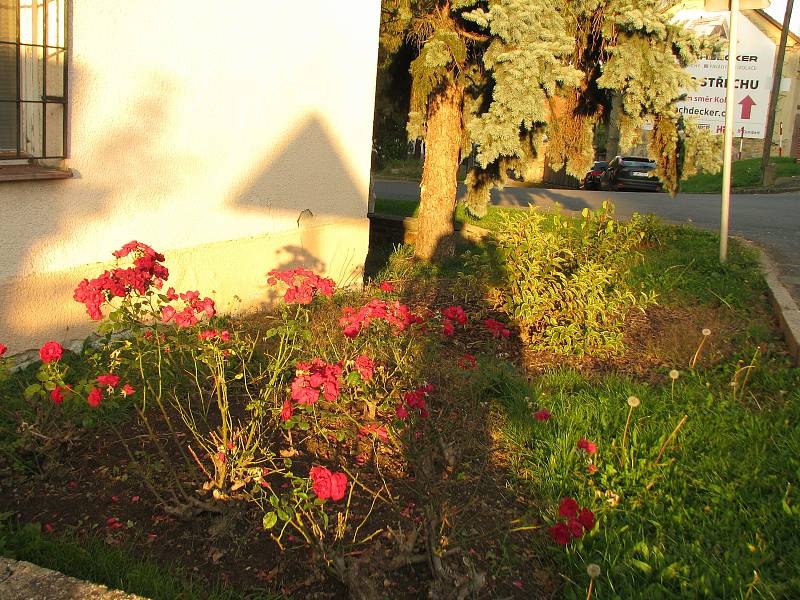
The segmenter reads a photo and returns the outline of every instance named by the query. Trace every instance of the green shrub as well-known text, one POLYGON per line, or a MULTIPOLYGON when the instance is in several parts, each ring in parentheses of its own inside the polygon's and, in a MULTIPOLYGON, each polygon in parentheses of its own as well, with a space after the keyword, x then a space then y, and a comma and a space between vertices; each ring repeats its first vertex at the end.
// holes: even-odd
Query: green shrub
POLYGON ((597 212, 585 208, 580 219, 570 219, 558 213, 551 219, 533 211, 508 214, 495 234, 502 268, 503 283, 497 298, 498 305, 513 318, 520 327, 522 339, 536 348, 566 354, 614 355, 622 352, 622 328, 626 313, 633 308, 642 308, 655 302, 655 294, 634 290, 626 282, 626 272, 640 257, 638 251, 656 230, 653 221, 636 215, 629 223, 621 223, 613 217, 614 206, 607 200, 597 212))

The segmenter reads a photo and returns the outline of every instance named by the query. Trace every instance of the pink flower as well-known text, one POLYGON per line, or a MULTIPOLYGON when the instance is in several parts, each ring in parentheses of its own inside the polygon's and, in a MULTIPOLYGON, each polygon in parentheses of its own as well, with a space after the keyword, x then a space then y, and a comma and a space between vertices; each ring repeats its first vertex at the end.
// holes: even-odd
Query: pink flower
POLYGON ((547 409, 543 409, 533 414, 536 421, 546 421, 552 418, 552 414, 547 409))
POLYGON ((128 396, 134 394, 135 390, 131 385, 126 383, 123 387, 121 391, 124 396, 128 396))
POLYGON ((176 309, 170 305, 162 307, 162 312, 161 319, 162 323, 168 323, 174 318, 177 313, 176 309))
POLYGON ((87 397, 87 401, 90 406, 95 408, 99 406, 103 398, 103 394, 101 390, 93 387, 89 393, 87 397))
POLYGON ((551 538, 557 543, 561 545, 565 545, 569 543, 571 536, 570 530, 565 523, 559 522, 549 528, 548 532, 551 538))
POLYGON ((592 455, 596 453, 597 449, 596 445, 592 442, 588 441, 586 438, 582 437, 577 444, 577 448, 584 450, 587 454, 592 455))
POLYGON ((120 377, 116 375, 109 373, 110 374, 101 375, 96 378, 98 384, 105 387, 109 386, 113 388, 117 386, 120 381, 120 377))
POLYGON ((63 354, 63 349, 61 345, 54 341, 48 341, 40 348, 39 352, 40 358, 43 363, 49 363, 53 361, 57 361, 61 359, 63 354))
POLYGON ((369 381, 372 379, 374 371, 374 361, 366 355, 359 355, 354 362, 355 366, 361 377, 365 381, 369 381))
POLYGON ((385 281, 380 284, 379 288, 383 291, 389 293, 395 292, 394 291, 394 287, 390 282, 386 281, 385 281))
POLYGON ((65 397, 63 392, 63 388, 60 386, 56 386, 50 393, 50 398, 56 405, 60 405, 63 401, 65 397))
POLYGON ((576 517, 578 513, 579 507, 578 503, 573 499, 565 496, 562 500, 559 506, 559 515, 562 517, 569 518, 571 519, 576 517))
POLYGON ((285 400, 280 414, 282 421, 288 421, 292 417, 293 413, 293 408, 290 400, 285 400))
POLYGON ((343 473, 334 473, 323 467, 311 467, 310 476, 312 480, 312 488, 317 497, 324 500, 329 498, 334 501, 341 500, 344 496, 347 486, 347 476, 343 473))
POLYGON ((169 287, 166 293, 167 298, 171 301, 178 300, 179 296, 175 291, 174 287, 169 287))

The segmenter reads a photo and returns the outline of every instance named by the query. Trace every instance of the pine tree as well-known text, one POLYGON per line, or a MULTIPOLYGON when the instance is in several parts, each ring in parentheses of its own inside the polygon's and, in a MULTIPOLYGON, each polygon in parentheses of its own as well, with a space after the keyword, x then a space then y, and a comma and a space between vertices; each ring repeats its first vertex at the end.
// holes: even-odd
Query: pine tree
POLYGON ((384 35, 402 35, 415 42, 419 52, 411 64, 412 85, 408 129, 409 137, 426 140, 416 254, 423 259, 450 252, 456 192, 456 176, 461 157, 476 146, 478 166, 468 174, 468 209, 478 216, 484 215, 491 187, 499 184, 508 168, 522 175, 533 160, 543 155, 555 169, 563 167, 574 176, 582 176, 594 160, 592 140, 597 123, 615 121, 620 131, 620 147, 624 150, 634 145, 645 122, 654 124, 649 151, 658 164, 656 172, 670 193, 676 193, 679 180, 701 168, 711 171, 719 167, 718 140, 681 117, 675 105, 692 80, 682 67, 712 52, 715 45, 670 20, 673 6, 658 0, 397 0, 384 0, 385 15, 392 28, 384 27, 384 35), (611 111, 617 94, 619 110, 611 111))

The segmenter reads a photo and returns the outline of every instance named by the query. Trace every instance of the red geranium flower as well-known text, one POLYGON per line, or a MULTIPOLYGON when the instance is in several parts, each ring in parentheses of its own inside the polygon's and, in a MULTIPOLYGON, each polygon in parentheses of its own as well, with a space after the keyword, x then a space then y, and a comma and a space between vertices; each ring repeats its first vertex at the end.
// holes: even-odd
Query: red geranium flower
POLYGON ((573 499, 565 496, 562 500, 559 506, 559 516, 571 519, 576 517, 578 513, 579 509, 579 504, 573 499))
POLYGON ((444 319, 443 322, 442 333, 446 336, 452 336, 455 330, 452 322, 448 319, 444 319))
POLYGON ((571 538, 571 534, 569 528, 565 523, 559 522, 549 528, 548 533, 555 542, 561 545, 567 545, 571 538))
POLYGON ((61 345, 54 341, 48 341, 40 348, 39 352, 40 358, 43 363, 49 363, 53 361, 57 361, 61 359, 63 354, 63 349, 61 345))
POLYGON ((596 445, 592 442, 588 441, 586 438, 582 437, 577 444, 577 448, 585 451, 586 453, 591 455, 596 453, 597 449, 596 445))
POLYGON ((552 414, 547 409, 543 409, 533 414, 536 421, 544 421, 548 420, 552 418, 552 414))
POLYGON ((103 398, 103 392, 98 388, 92 388, 87 397, 88 404, 92 407, 98 407, 101 402, 103 398))
POLYGON ((125 384, 122 389, 121 391, 124 396, 128 396, 133 394, 135 393, 135 389, 129 384, 125 384))
POLYGON ((595 516, 593 512, 589 509, 584 507, 581 510, 577 518, 577 520, 587 531, 591 531, 595 524, 595 516))
POLYGON ((576 538, 580 538, 583 534, 583 525, 579 521, 571 518, 568 522, 568 527, 572 536, 576 538))
POLYGON ((388 293, 392 293, 394 290, 394 286, 389 282, 385 281, 380 284, 379 288, 383 291, 388 293))
POLYGON ((0 357, 4 355, 5 354, 7 350, 7 346, 3 345, 5 344, 0 343, 0 357))

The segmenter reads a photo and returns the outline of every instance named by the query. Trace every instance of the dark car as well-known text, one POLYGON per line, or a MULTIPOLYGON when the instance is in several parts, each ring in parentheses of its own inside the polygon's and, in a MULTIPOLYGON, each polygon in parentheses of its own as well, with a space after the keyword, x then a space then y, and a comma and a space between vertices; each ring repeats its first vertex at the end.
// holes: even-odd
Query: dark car
POLYGON ((600 189, 600 183, 602 174, 608 167, 609 163, 605 161, 596 161, 583 180, 583 188, 588 190, 593 189, 595 190, 600 189))
POLYGON ((601 188, 613 191, 635 190, 644 191, 662 191, 661 182, 655 175, 656 162, 647 158, 626 156, 618 156, 611 160, 607 168, 601 176, 601 188))

